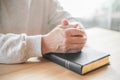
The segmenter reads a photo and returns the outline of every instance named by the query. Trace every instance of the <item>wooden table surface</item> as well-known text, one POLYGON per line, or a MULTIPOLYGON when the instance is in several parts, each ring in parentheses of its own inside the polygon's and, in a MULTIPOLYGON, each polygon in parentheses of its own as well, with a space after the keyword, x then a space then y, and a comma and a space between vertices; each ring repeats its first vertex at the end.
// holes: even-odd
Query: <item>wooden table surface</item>
POLYGON ((37 60, 36 58, 32 58, 28 63, 19 64, 15 64, 11 65, 0 64, 0 80, 120 80, 120 32, 113 31, 99 28, 91 28, 87 30, 86 30, 88 38, 88 40, 87 44, 91 47, 98 50, 102 51, 106 51, 107 52, 111 55, 110 58, 110 63, 111 63, 108 67, 104 67, 100 69, 83 76, 80 75, 65 68, 47 60, 43 59, 40 60, 42 61, 37 60))

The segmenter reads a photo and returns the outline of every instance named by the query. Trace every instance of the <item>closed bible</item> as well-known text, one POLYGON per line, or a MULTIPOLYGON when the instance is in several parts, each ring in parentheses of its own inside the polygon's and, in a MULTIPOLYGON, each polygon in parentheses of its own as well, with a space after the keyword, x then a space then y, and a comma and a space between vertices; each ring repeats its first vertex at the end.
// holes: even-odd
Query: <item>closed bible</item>
POLYGON ((98 69, 109 64, 109 54, 107 54, 107 53, 95 50, 88 47, 84 47, 81 51, 82 52, 74 53, 63 53, 65 54, 61 53, 52 53, 44 55, 44 59, 45 58, 62 66, 69 69, 70 70, 71 70, 82 75, 86 74, 87 73, 98 69))

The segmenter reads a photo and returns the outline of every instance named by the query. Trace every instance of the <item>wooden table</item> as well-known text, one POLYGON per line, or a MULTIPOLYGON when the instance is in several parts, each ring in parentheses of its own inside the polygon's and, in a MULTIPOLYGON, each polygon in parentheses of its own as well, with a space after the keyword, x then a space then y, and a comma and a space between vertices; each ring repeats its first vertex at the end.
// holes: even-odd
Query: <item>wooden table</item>
POLYGON ((47 60, 43 59, 40 61, 35 58, 32 58, 28 63, 20 64, 16 64, 10 65, 0 64, 0 80, 120 80, 120 32, 117 32, 109 30, 98 28, 93 28, 86 30, 88 36, 88 40, 87 44, 93 48, 94 48, 101 51, 105 51, 111 54, 110 59, 110 63, 111 63, 108 67, 104 67, 100 69, 83 76, 82 76, 71 71, 65 68, 47 60), (30 62, 31 61, 33 62, 30 62))

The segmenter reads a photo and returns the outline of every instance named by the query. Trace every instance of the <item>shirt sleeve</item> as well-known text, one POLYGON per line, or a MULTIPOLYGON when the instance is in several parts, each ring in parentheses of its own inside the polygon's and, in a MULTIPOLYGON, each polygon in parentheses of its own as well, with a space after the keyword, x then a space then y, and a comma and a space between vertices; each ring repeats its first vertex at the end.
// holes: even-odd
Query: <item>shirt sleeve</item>
POLYGON ((49 0, 52 2, 50 3, 51 9, 50 7, 49 13, 50 17, 48 19, 50 20, 48 22, 50 23, 48 23, 50 27, 54 27, 60 24, 62 19, 66 19, 70 22, 77 22, 80 28, 84 28, 80 21, 76 20, 75 18, 71 16, 71 14, 64 10, 64 8, 59 4, 58 0, 49 0))
POLYGON ((8 33, 10 34, 0 34, 0 63, 4 63, 8 64, 19 63, 26 62, 28 58, 33 57, 42 57, 41 46, 41 35, 31 36, 27 36, 26 34, 22 34, 18 35, 19 34, 14 34, 8 33))

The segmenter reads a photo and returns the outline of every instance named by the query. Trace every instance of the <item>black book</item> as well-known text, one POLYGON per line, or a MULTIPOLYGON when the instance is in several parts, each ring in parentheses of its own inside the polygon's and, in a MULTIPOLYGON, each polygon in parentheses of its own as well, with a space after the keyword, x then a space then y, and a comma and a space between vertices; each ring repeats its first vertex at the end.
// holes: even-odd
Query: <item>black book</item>
POLYGON ((73 71, 82 75, 92 71, 95 70, 96 70, 104 66, 109 64, 109 54, 108 54, 104 52, 97 51, 88 47, 84 47, 81 51, 82 52, 74 53, 68 53, 70 54, 66 53, 65 54, 61 53, 58 53, 54 54, 56 53, 52 53, 45 55, 44 54, 44 58, 45 58, 56 63, 69 69, 73 71))

